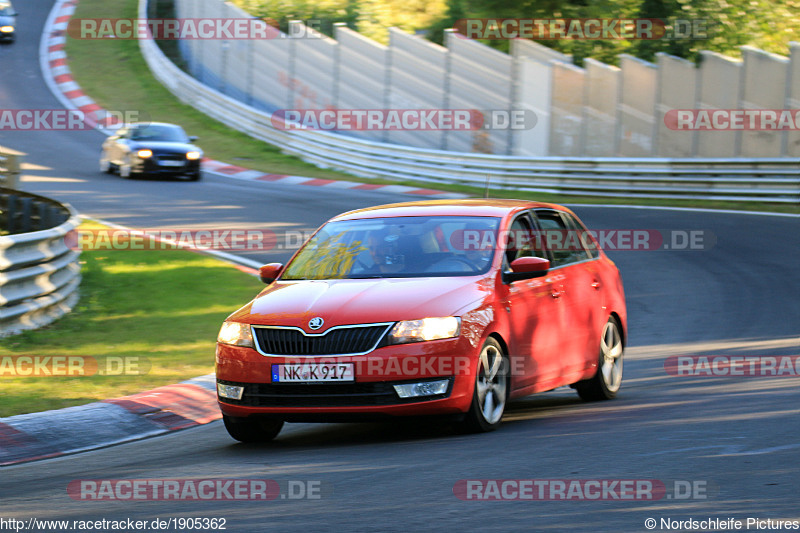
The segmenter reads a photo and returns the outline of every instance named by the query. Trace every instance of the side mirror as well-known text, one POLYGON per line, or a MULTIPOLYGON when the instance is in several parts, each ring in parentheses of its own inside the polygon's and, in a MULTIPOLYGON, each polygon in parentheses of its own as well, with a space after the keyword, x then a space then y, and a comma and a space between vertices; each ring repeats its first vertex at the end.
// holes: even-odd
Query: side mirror
POLYGON ((516 259, 510 264, 511 272, 503 272, 503 280, 506 284, 521 280, 530 279, 546 275, 550 268, 550 261, 546 259, 530 256, 532 257, 524 257, 516 259))
POLYGON ((192 143, 197 141, 198 139, 198 137, 196 136, 188 136, 189 141, 192 142, 192 143))
POLYGON ((285 266, 281 263, 271 263, 261 266, 259 269, 260 278, 264 283, 269 284, 273 282, 279 276, 285 266))

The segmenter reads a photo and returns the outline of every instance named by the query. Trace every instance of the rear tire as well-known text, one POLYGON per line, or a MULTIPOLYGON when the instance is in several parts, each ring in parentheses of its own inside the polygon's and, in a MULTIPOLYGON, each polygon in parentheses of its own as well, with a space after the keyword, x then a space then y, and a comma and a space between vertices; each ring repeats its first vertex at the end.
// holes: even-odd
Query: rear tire
POLYGON ((486 340, 481 350, 476 372, 472 403, 464 421, 464 428, 470 432, 486 432, 499 428, 507 400, 509 387, 508 371, 509 369, 508 360, 499 343, 491 337, 486 340))
POLYGON ((282 420, 277 420, 254 417, 246 417, 242 418, 223 415, 223 421, 226 429, 231 437, 241 442, 248 443, 267 442, 271 441, 278 435, 282 428, 284 423, 282 420))
POLYGON ((573 385, 581 398, 586 401, 597 401, 611 399, 615 397, 621 385, 622 378, 624 347, 618 323, 612 316, 604 326, 600 341, 599 357, 596 374, 591 378, 578 382, 573 385))

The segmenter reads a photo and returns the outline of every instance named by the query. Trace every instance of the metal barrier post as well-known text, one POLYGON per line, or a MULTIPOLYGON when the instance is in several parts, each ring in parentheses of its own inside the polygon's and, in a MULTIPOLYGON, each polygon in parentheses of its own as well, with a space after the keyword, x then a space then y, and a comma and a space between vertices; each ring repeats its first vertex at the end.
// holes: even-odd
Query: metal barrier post
POLYGON ((12 189, 19 189, 19 176, 21 172, 21 156, 26 154, 12 150, 0 147, 0 186, 12 189))

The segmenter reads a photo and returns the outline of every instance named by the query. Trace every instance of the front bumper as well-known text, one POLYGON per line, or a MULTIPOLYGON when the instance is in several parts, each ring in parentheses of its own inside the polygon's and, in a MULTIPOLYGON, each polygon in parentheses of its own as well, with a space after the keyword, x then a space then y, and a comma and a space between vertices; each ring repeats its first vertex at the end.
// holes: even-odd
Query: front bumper
POLYGON ((132 164, 132 172, 151 175, 179 175, 198 174, 200 171, 200 160, 186 160, 168 159, 155 153, 151 158, 141 159, 135 158, 132 164))
POLYGON ((216 374, 218 383, 245 387, 241 401, 219 397, 220 409, 228 416, 241 417, 253 415, 278 415, 286 420, 339 419, 349 414, 353 419, 371 416, 411 416, 457 414, 466 412, 471 404, 477 366, 477 351, 464 336, 459 338, 383 347, 361 356, 285 357, 263 356, 253 349, 218 344, 216 354, 216 374), (327 363, 354 363, 354 381, 343 383, 274 383, 272 377, 272 365, 327 363), (440 395, 400 398, 392 385, 438 379, 449 379, 448 391, 440 395))

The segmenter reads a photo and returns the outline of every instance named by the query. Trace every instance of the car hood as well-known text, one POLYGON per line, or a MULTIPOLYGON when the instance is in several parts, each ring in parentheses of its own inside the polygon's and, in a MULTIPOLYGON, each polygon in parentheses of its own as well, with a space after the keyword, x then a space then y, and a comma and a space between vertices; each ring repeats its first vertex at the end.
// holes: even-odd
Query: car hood
POLYGON ((247 305, 232 315, 229 319, 253 324, 274 325, 288 325, 300 327, 309 333, 308 322, 311 318, 320 317, 324 319, 324 327, 318 333, 336 325, 386 322, 452 315, 465 307, 486 297, 492 288, 491 277, 470 277, 447 277, 413 278, 361 279, 306 281, 279 281, 272 284, 247 305))
POLYGON ((11 26, 15 26, 15 19, 14 17, 4 16, 0 16, 0 26, 4 26, 8 25, 11 26))
POLYGON ((133 141, 131 144, 132 149, 140 149, 145 148, 164 153, 184 153, 188 151, 202 151, 197 147, 188 143, 174 142, 152 141, 143 140, 141 141, 133 141))

